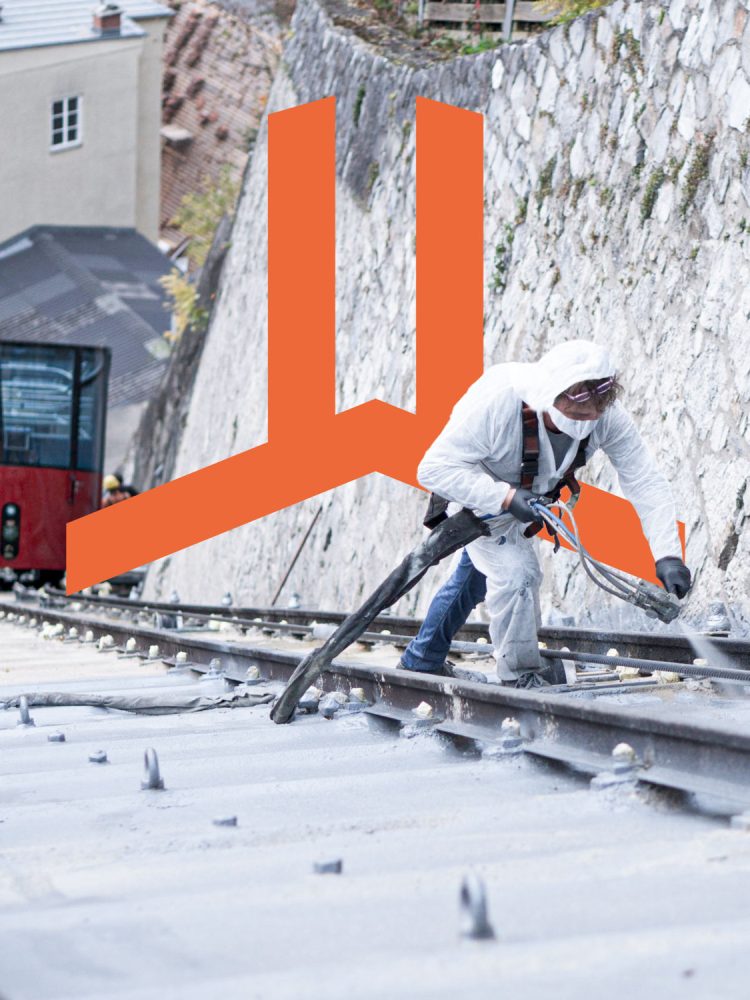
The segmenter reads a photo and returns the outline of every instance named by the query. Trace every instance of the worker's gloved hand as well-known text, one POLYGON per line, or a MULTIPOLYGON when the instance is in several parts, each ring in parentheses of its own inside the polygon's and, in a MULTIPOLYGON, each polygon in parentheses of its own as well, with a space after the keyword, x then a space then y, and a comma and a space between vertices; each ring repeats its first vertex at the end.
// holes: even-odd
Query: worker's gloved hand
POLYGON ((691 586, 691 575, 687 566, 678 557, 664 557, 656 562, 655 567, 657 576, 668 593, 676 595, 680 599, 685 597, 691 586))
POLYGON ((545 502, 545 498, 523 487, 517 487, 515 492, 506 510, 522 523, 543 522, 543 518, 529 506, 529 500, 537 500, 541 502, 545 502))

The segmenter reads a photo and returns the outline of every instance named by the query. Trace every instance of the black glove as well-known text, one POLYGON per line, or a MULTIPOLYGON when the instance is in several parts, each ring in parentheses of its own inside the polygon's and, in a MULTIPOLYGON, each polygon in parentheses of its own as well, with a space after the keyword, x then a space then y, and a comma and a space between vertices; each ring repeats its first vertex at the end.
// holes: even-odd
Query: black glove
POLYGON ((664 557, 656 562, 655 567, 657 576, 668 593, 676 595, 680 599, 685 597, 691 586, 691 575, 687 566, 678 557, 664 557))
POLYGON ((522 523, 530 523, 535 522, 544 523, 543 518, 529 506, 528 501, 533 499, 544 503, 545 498, 523 487, 518 487, 506 510, 522 523))

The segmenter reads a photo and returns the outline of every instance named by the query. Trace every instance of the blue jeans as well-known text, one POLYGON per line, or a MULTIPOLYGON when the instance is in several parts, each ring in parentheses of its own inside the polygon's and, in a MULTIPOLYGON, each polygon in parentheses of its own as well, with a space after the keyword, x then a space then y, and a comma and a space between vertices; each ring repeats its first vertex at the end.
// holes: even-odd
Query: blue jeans
POLYGON ((453 637, 466 622, 470 613, 486 597, 486 577, 475 568, 465 549, 455 571, 433 598, 424 621, 417 635, 406 648, 402 656, 402 664, 408 669, 433 673, 441 668, 448 654, 453 637))

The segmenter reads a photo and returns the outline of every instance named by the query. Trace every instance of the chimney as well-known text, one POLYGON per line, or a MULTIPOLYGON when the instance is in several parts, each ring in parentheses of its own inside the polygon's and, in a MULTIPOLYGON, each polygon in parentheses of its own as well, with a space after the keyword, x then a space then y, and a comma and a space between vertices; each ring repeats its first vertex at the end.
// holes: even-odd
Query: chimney
POLYGON ((94 31, 103 36, 112 36, 120 34, 122 9, 117 3, 111 2, 102 2, 94 9, 93 16, 93 23, 94 31))

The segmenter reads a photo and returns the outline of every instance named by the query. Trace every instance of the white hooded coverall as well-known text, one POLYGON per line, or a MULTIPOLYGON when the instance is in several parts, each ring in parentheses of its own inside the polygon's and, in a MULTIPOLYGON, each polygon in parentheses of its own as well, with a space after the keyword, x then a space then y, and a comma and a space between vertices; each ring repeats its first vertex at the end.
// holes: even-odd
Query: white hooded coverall
POLYGON ((466 550, 474 566, 488 578, 486 603, 490 618, 490 631, 500 679, 512 680, 523 672, 542 668, 536 630, 541 621, 539 598, 541 571, 535 551, 536 540, 522 536, 527 526, 501 509, 511 486, 520 486, 523 443, 521 405, 524 401, 537 412, 539 439, 539 470, 531 489, 542 494, 553 488, 573 461, 581 439, 591 434, 586 450, 587 460, 601 447, 615 468, 623 494, 635 506, 655 561, 667 556, 682 558, 672 491, 622 405, 614 402, 596 421, 573 421, 554 410, 552 418, 558 428, 574 439, 557 468, 543 417, 559 394, 579 382, 615 375, 615 366, 607 350, 591 342, 576 339, 554 347, 536 363, 505 363, 490 368, 473 384, 455 406, 448 423, 423 458, 418 469, 418 479, 428 490, 481 514, 491 514, 492 536, 473 541, 466 550))

